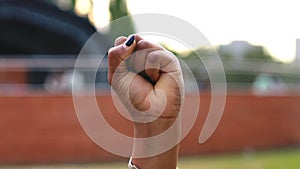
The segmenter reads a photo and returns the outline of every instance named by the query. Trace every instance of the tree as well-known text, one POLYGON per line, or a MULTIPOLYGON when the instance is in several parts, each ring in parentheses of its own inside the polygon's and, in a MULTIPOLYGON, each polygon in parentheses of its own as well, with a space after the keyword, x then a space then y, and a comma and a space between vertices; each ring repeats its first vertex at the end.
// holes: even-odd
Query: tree
POLYGON ((258 47, 251 50, 248 50, 245 54, 245 59, 250 59, 248 60, 255 59, 265 61, 272 61, 272 57, 267 53, 265 52, 263 47, 258 47))
POLYGON ((119 36, 128 36, 131 34, 135 33, 134 25, 127 8, 127 4, 125 0, 110 0, 110 4, 109 8, 110 14, 110 22, 111 20, 110 29, 110 33, 112 37, 112 39, 114 39, 119 36), (111 22, 117 20, 118 18, 118 22, 111 22), (129 17, 124 17, 127 16, 129 17))

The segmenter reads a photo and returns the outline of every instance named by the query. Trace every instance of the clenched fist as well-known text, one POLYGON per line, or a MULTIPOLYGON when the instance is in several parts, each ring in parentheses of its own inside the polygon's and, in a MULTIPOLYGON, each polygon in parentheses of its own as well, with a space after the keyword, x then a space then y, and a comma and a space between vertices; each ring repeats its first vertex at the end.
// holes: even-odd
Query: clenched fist
MULTIPOLYGON (((184 94, 182 73, 179 61, 173 54, 157 44, 148 41, 137 35, 133 35, 128 38, 124 37, 120 37, 115 40, 115 46, 110 49, 108 53, 108 81, 121 101, 130 113, 134 122, 134 127, 135 131, 134 136, 137 138, 145 138, 154 136, 163 132, 169 128, 176 120, 180 112, 184 94)), ((147 158, 134 158, 132 162, 140 168, 138 169, 155 168, 175 169, 178 155, 178 146, 175 147, 160 155, 147 158)), ((174 139, 178 139, 180 134, 180 123, 176 123, 178 132, 174 132, 174 139)), ((148 151, 146 147, 150 147, 154 145, 147 145, 144 147, 135 147, 135 151, 148 151)), ((169 139, 164 142, 168 143, 169 139)))

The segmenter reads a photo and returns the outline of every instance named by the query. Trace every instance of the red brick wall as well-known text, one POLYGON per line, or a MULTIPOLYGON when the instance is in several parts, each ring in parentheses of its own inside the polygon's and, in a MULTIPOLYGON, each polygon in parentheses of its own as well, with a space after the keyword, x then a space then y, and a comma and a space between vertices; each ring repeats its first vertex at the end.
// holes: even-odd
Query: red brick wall
POLYGON ((15 71, 10 72, 8 71, 4 72, 0 70, 0 83, 10 83, 25 84, 27 81, 27 75, 26 71, 20 70, 21 71, 17 71, 13 72, 15 71))
MULTIPOLYGON (((81 127, 77 119, 74 110, 71 96, 45 95, 39 96, 26 96, 22 97, 4 96, 0 97, 0 164, 33 163, 66 162, 87 162, 112 160, 120 158, 100 148, 90 140, 81 127)), ((205 144, 200 144, 197 142, 201 128, 206 117, 208 108, 210 103, 210 96, 207 94, 202 94, 199 114, 196 123, 186 138, 182 141, 180 152, 184 155, 192 154, 234 151, 238 151, 248 148, 263 149, 281 146, 300 145, 300 96, 296 96, 258 97, 248 94, 236 95, 228 94, 224 115, 218 128, 212 137, 205 144)), ((109 96, 102 96, 97 98, 100 103, 102 112, 113 127, 119 131, 129 135, 132 135, 132 125, 126 120, 116 113, 110 113, 116 111, 109 96)), ((111 140, 118 142, 122 140, 111 140)))

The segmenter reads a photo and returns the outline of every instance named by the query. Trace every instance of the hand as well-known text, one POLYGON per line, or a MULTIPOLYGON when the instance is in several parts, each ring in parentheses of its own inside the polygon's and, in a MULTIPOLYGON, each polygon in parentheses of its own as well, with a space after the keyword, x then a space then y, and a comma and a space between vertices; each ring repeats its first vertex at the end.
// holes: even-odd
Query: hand
POLYGON ((127 38, 123 37, 116 39, 115 46, 109 50, 108 57, 109 70, 108 75, 108 80, 111 85, 123 103, 132 115, 135 122, 149 122, 158 118, 176 119, 181 107, 183 83, 181 68, 178 59, 170 52, 158 45, 144 40, 139 35, 134 35, 135 40, 133 42, 129 47, 125 45, 127 38))
MULTIPOLYGON (((134 136, 137 138, 145 138, 154 136, 168 129, 176 120, 180 111, 183 98, 183 81, 181 68, 178 59, 170 52, 158 45, 145 40, 137 35, 135 35, 130 38, 122 37, 117 38, 115 42, 115 46, 110 49, 108 53, 108 80, 114 90, 133 118, 135 130, 134 136)), ((178 154, 178 146, 176 146, 164 154, 155 157, 140 159, 133 159, 133 162, 141 168, 175 168, 178 154)), ((175 124, 178 125, 178 132, 175 132, 174 139, 179 139, 180 122, 175 124)), ((143 151, 149 151, 137 146, 134 151, 142 150, 143 151)), ((152 145, 145 146, 150 150, 152 145)), ((165 140, 166 143, 171 140, 165 140)))

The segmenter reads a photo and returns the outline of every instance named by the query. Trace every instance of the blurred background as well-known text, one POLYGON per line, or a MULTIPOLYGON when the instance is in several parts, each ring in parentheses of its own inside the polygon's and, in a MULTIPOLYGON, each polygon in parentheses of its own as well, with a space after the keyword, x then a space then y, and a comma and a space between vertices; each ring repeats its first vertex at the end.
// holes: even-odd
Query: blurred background
MULTIPOLYGON (((75 74, 72 80, 74 66, 79 53, 89 38, 96 35, 89 47, 90 53, 105 54, 113 42, 120 28, 126 37, 139 30, 134 20, 129 19, 122 28, 109 25, 110 22, 124 16, 143 13, 158 13, 172 15, 191 23, 207 37, 213 47, 201 46, 194 46, 190 49, 164 37, 148 37, 169 49, 184 62, 188 64, 197 81, 198 89, 189 89, 200 91, 200 108, 196 123, 185 139, 181 142, 179 167, 185 169, 214 169, 218 168, 229 169, 267 169, 300 169, 300 66, 300 25, 296 19, 300 14, 295 1, 231 1, 211 1, 153 0, 149 1, 127 0, 0 0, 0 168, 84 168, 117 169, 126 168, 128 159, 116 156, 97 146, 84 132, 77 119, 72 100, 72 83, 81 84, 83 90, 91 83, 96 83, 97 100, 103 103, 101 109, 107 121, 119 132, 130 135, 132 131, 129 122, 117 113, 113 105, 106 80, 107 66, 105 57, 102 61, 95 80, 85 72, 75 74), (224 114, 219 126, 211 138, 203 144, 198 144, 198 138, 209 109, 211 99, 210 80, 206 70, 196 54, 207 58, 216 50, 223 63, 227 82, 228 92, 224 114)), ((88 69, 90 60, 86 58, 86 64, 81 65, 84 69, 88 69)), ((116 143, 121 140, 111 140, 116 143)))

